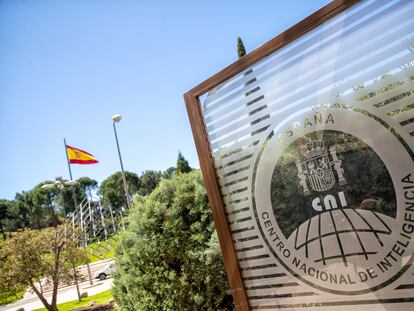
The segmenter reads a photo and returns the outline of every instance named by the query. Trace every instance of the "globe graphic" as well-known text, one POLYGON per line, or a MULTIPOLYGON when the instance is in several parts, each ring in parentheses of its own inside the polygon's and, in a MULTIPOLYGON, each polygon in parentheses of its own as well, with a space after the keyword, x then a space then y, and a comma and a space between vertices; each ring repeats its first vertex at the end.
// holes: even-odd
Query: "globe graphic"
POLYGON ((323 212, 307 220, 294 230, 288 239, 288 243, 293 246, 297 253, 302 258, 307 258, 312 261, 321 265, 325 265, 342 262, 346 267, 348 263, 357 264, 362 264, 377 254, 389 242, 393 218, 380 213, 358 208, 342 208, 323 212))

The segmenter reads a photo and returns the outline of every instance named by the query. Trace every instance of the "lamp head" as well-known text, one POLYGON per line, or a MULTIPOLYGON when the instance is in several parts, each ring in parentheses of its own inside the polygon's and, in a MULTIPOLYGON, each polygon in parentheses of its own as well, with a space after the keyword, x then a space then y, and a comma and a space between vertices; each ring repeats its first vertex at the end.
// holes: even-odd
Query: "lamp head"
POLYGON ((54 188, 55 185, 53 184, 45 184, 41 186, 41 189, 46 190, 54 188))
POLYGON ((120 114, 116 114, 112 116, 112 120, 117 123, 121 121, 122 117, 120 114))
POLYGON ((69 181, 65 181, 64 184, 70 186, 76 185, 78 182, 75 180, 67 180, 69 181))

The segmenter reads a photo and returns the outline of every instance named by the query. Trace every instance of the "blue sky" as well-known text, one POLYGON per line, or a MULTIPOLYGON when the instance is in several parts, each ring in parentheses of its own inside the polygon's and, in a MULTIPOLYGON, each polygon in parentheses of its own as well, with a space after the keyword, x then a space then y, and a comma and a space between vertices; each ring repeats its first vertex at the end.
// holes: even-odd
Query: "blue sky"
POLYGON ((1 0, 0 8, 0 198, 12 199, 17 192, 30 189, 41 181, 59 176, 68 177, 63 138, 71 145, 94 154, 101 163, 87 166, 72 165, 74 179, 85 175, 100 181, 120 169, 112 127, 111 115, 118 113, 123 115, 118 131, 125 169, 139 174, 146 169, 163 170, 174 165, 179 148, 193 167, 199 167, 197 156, 182 96, 185 92, 236 60, 236 37, 241 36, 248 52, 252 50, 328 3, 328 0, 253 1, 160 1, 115 0, 1 0))

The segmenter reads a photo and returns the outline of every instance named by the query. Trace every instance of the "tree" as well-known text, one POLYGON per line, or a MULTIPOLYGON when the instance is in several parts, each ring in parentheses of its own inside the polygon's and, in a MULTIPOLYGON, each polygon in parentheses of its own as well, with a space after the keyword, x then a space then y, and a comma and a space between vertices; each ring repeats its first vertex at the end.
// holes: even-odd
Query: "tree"
POLYGON ((176 168, 174 167, 169 167, 169 168, 162 172, 162 178, 165 179, 170 179, 174 177, 176 172, 176 168))
POLYGON ((58 188, 54 187, 50 189, 43 189, 42 186, 46 184, 51 184, 51 181, 47 180, 47 181, 42 182, 37 185, 30 191, 29 196, 34 206, 41 210, 42 215, 49 225, 57 226, 58 220, 57 214, 55 208, 55 200, 58 194, 58 188))
POLYGON ((85 196, 91 195, 92 191, 96 190, 98 186, 98 182, 95 180, 88 177, 82 177, 76 180, 82 189, 85 196))
POLYGON ((137 193, 144 196, 150 194, 157 186, 161 180, 162 178, 162 174, 160 171, 146 170, 140 177, 140 187, 137 193))
MULTIPOLYGON (((121 171, 113 174, 104 180, 101 184, 98 192, 102 198, 102 201, 105 206, 111 206, 112 208, 117 210, 127 206, 122 176, 121 171)), ((129 172, 125 172, 126 179, 128 187, 129 194, 132 195, 138 191, 140 187, 140 180, 137 174, 129 172)))
MULTIPOLYGON (((75 194, 78 203, 80 203, 96 189, 98 182, 88 177, 82 177, 77 180, 77 185, 66 186, 61 189, 54 187, 50 189, 42 189, 42 185, 54 183, 51 181, 46 181, 38 184, 31 190, 20 193, 16 193, 14 201, 8 201, 7 216, 6 218, 0 215, 0 231, 1 233, 1 226, 6 226, 9 231, 15 231, 20 228, 28 227, 40 229, 47 226, 55 225, 59 222, 58 217, 61 215, 66 216, 75 209, 73 194, 75 194)), ((0 207, 0 213, 1 215, 2 211, 0 207)))
POLYGON ((1 199, 0 202, 0 232, 3 238, 5 237, 4 224, 5 226, 4 222, 9 216, 9 210, 11 203, 10 201, 3 199, 1 199))
POLYGON ((242 40, 239 36, 237 39, 237 50, 238 58, 241 58, 246 55, 246 51, 242 40))
POLYGON ((180 151, 179 151, 177 159, 176 168, 176 172, 177 174, 186 173, 190 172, 192 169, 189 164, 188 162, 181 153, 180 151))
POLYGON ((10 231, 14 231, 25 226, 29 226, 30 222, 29 218, 30 210, 26 203, 25 202, 24 198, 24 194, 18 193, 16 193, 15 198, 12 202, 12 204, 9 208, 9 218, 8 216, 9 229, 10 231))
POLYGON ((36 294, 42 302, 46 309, 50 311, 57 311, 57 295, 58 285, 63 282, 73 281, 75 277, 75 272, 73 268, 73 262, 81 258, 82 253, 77 247, 78 242, 75 235, 70 230, 71 226, 67 226, 68 230, 64 235, 64 224, 53 228, 48 228, 41 231, 26 229, 14 233, 12 237, 0 244, 0 259, 2 264, 0 266, 0 290, 16 291, 29 286, 36 294), (35 285, 36 282, 45 276, 52 285, 52 299, 50 304, 45 298, 43 294, 35 285))
POLYGON ((14 202, 15 202, 13 210, 11 213, 11 217, 15 223, 15 228, 20 228, 27 227, 31 226, 33 228, 37 226, 37 228, 41 228, 42 219, 44 215, 43 206, 37 206, 33 203, 33 199, 30 191, 24 191, 21 193, 16 193, 14 202))
POLYGON ((74 185, 64 187, 60 189, 59 193, 57 197, 57 201, 62 208, 65 216, 69 213, 74 211, 75 207, 74 200, 74 194, 76 198, 77 204, 80 204, 86 197, 90 197, 92 192, 97 188, 97 181, 89 178, 90 177, 83 177, 76 179, 77 183, 74 185))
POLYGON ((82 188, 79 184, 69 186, 65 186, 60 189, 59 188, 58 194, 56 198, 56 203, 61 206, 64 215, 67 216, 67 215, 75 210, 75 206, 74 195, 76 198, 76 203, 79 204, 82 202, 85 197, 85 194, 82 188))
POLYGON ((135 197, 134 208, 129 217, 130 223, 128 228, 120 234, 116 250, 116 272, 114 276, 113 294, 122 310, 233 310, 233 304, 225 271, 218 241, 200 170, 196 170, 187 174, 180 174, 169 180, 163 180, 151 194, 145 197, 139 196, 135 197))

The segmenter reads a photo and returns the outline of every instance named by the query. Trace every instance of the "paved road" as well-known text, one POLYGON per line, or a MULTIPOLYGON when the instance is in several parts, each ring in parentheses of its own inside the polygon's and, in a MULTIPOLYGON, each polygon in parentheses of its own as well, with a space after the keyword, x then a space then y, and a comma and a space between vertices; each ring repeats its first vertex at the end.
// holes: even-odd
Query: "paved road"
MULTIPOLYGON (((0 306, 0 311, 14 311, 22 307, 27 311, 38 309, 43 307, 43 305, 36 295, 30 294, 26 295, 25 293, 25 298, 11 304, 4 306, 0 306)), ((103 281, 94 280, 94 285, 90 285, 89 281, 84 282, 79 285, 81 293, 86 292, 88 293, 88 296, 94 295, 112 288, 112 277, 103 281)), ((77 292, 75 286, 70 286, 63 288, 59 289, 57 299, 58 303, 62 303, 70 301, 77 300, 77 292)), ((109 263, 107 262, 97 263, 96 266, 98 267, 105 266, 109 263)), ((47 300, 50 302, 51 298, 51 292, 45 294, 47 300)))
MULTIPOLYGON (((114 261, 111 259, 106 259, 108 260, 104 260, 96 262, 90 264, 91 273, 92 277, 93 278, 96 271, 101 270, 114 261)), ((89 280, 88 275, 87 269, 86 265, 79 267, 79 272, 84 281, 89 280)), ((43 288, 42 289, 44 293, 46 293, 52 290, 52 284, 43 284, 43 288)), ((24 296, 24 298, 27 298, 32 297, 37 295, 35 293, 31 291, 27 291, 24 296)), ((62 284, 58 287, 60 288, 65 288, 71 285, 74 285, 74 283, 72 284, 62 284)), ((38 288, 39 290, 39 286, 37 286, 38 288)))

